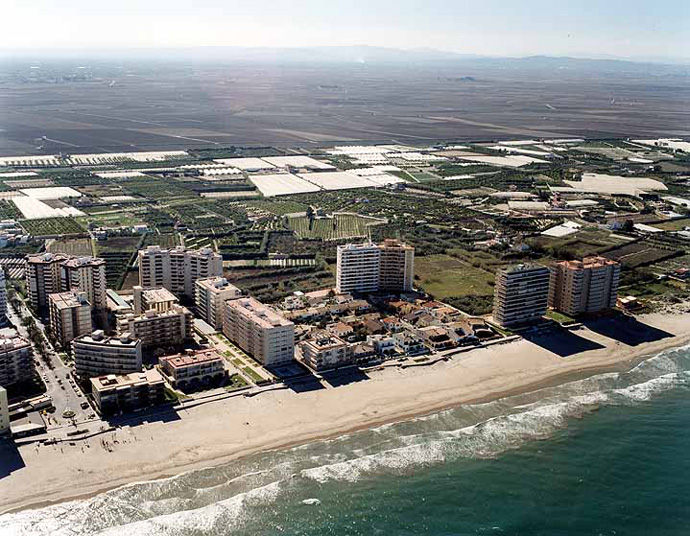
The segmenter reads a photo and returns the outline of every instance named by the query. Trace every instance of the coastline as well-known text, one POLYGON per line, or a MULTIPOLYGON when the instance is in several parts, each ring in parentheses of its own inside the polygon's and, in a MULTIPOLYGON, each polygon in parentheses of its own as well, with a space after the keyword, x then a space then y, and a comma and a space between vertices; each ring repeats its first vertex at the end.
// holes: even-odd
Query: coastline
POLYGON ((589 342, 587 350, 562 356, 555 352, 560 347, 551 340, 531 342, 526 340, 470 351, 429 367, 400 370, 395 368, 372 372, 367 380, 331 388, 297 393, 286 390, 251 398, 237 398, 183 410, 167 423, 158 421, 121 429, 106 438, 118 440, 111 453, 102 448, 97 438, 90 440, 90 446, 22 446, 18 452, 26 465, 0 480, 0 514, 88 497, 131 483, 166 478, 182 473, 215 466, 262 451, 282 449, 434 413, 465 404, 481 403, 557 385, 599 373, 628 370, 647 358, 668 349, 690 343, 690 317, 686 315, 656 315, 639 317, 651 329, 662 330, 669 336, 631 346, 585 327, 575 332, 577 337, 589 342))

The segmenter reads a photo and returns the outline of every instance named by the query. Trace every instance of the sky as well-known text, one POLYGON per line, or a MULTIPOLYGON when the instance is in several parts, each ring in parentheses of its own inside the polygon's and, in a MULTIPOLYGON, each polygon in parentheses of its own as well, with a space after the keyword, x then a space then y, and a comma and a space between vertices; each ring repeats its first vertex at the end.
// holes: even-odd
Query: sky
POLYGON ((521 0, 295 0, 289 1, 181 0, 3 0, 0 12, 5 22, 0 33, 0 50, 75 48, 80 49, 108 49, 205 46, 289 47, 366 45, 400 48, 430 48, 461 53, 495 56, 560 55, 582 57, 608 56, 633 59, 690 57, 690 0, 684 0, 521 0))

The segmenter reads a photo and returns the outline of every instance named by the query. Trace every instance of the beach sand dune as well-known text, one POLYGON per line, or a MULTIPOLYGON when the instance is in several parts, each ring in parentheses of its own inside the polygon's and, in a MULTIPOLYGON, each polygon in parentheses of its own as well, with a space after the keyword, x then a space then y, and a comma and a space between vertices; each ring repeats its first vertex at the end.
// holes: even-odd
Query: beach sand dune
POLYGON ((252 397, 241 396, 177 411, 160 412, 137 426, 125 426, 111 433, 70 444, 46 446, 29 445, 0 452, 0 512, 85 496, 134 481, 153 479, 224 462, 262 450, 275 449, 439 411, 465 403, 489 400, 561 383, 604 371, 628 369, 645 357, 670 347, 686 345, 690 340, 690 315, 657 315, 634 320, 603 320, 573 331, 469 351, 428 367, 394 368, 369 372, 367 380, 332 383, 325 388, 300 388, 279 390, 252 397), (101 443, 104 438, 110 444, 106 450, 101 443))

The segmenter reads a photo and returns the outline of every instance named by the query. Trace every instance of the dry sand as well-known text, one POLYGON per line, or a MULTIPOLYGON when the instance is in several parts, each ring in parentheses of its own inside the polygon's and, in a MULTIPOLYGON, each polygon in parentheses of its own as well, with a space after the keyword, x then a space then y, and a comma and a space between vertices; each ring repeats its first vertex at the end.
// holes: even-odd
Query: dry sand
MULTIPOLYGON (((18 449, 21 465, 0 481, 0 512, 85 496, 130 482, 158 478, 205 466, 213 465, 262 450, 274 449, 438 411, 465 403, 499 398, 556 384, 603 371, 627 369, 641 360, 666 348, 690 343, 690 315, 650 315, 640 319, 649 329, 636 322, 622 327, 606 323, 591 330, 585 327, 568 336, 542 338, 534 342, 525 340, 467 352, 433 366, 403 369, 393 368, 369 373, 369 379, 341 386, 298 393, 291 390, 274 391, 250 398, 238 397, 182 410, 162 420, 122 428, 103 437, 113 444, 112 453, 102 448, 100 436, 71 445, 44 446, 28 445, 18 449), (644 342, 630 340, 643 334, 651 341, 644 342), (655 329, 667 332, 663 339, 655 329), (619 341, 604 335, 613 333, 619 341)), ((5 467, 0 463, 0 474, 6 474, 9 457, 5 456, 5 467)))

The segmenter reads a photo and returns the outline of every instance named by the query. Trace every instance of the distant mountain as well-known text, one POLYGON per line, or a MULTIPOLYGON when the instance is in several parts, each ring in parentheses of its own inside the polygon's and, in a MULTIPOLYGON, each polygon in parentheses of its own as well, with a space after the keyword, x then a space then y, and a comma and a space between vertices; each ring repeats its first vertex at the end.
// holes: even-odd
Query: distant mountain
MULTIPOLYGON (((544 55, 524 57, 497 57, 463 54, 427 48, 404 49, 361 45, 363 46, 324 46, 285 48, 275 47, 214 47, 210 46, 174 48, 95 49, 91 50, 65 49, 10 51, 0 50, 0 58, 35 59, 43 60, 54 59, 102 59, 107 60, 122 59, 209 62, 238 62, 309 63, 394 63, 465 62, 540 68, 613 68, 643 63, 639 61, 602 56, 598 58, 557 57, 544 55)), ((667 60, 656 58, 646 63, 666 63, 689 65, 690 60, 667 60)))

